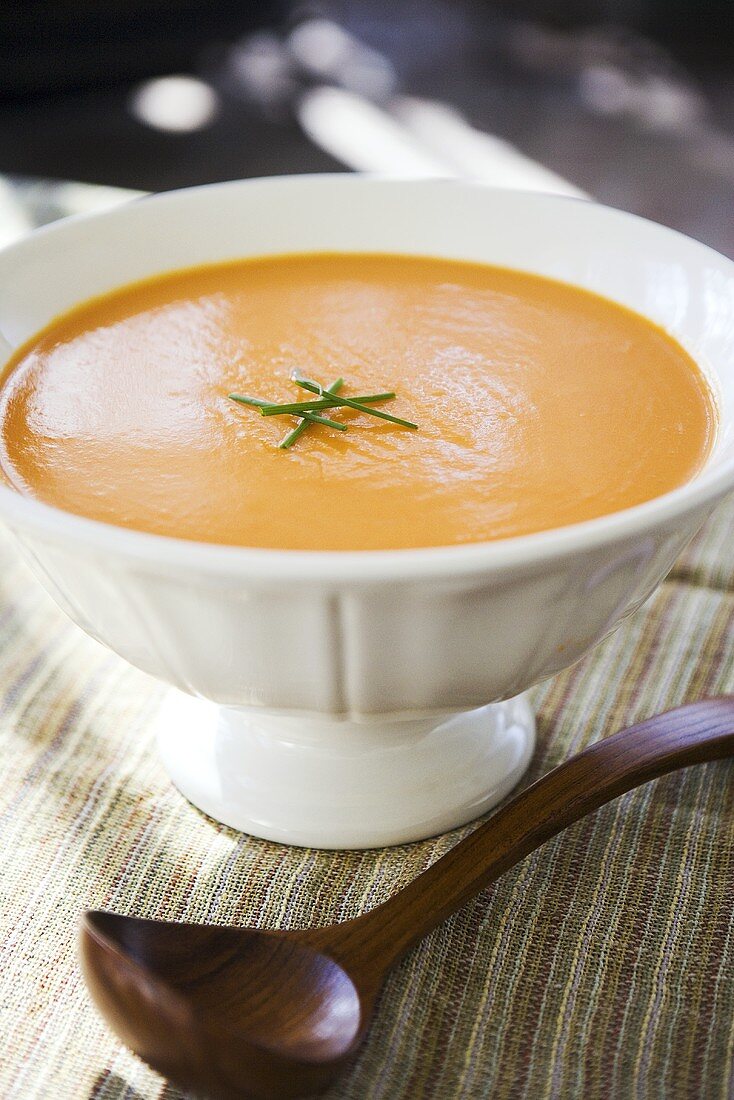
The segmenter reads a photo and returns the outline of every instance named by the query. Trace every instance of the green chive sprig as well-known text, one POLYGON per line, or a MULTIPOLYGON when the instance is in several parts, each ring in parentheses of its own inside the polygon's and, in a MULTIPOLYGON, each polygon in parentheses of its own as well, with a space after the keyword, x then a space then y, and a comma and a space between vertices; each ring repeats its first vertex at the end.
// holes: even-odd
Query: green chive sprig
MULTIPOLYGON (((317 400, 298 402, 276 403, 265 403, 259 406, 263 415, 302 415, 302 411, 295 414, 294 410, 301 410, 308 412, 346 406, 348 401, 343 396, 336 395, 332 398, 325 396, 317 400)), ((356 401, 370 404, 392 399, 397 396, 393 393, 379 393, 381 394, 366 395, 348 399, 352 401, 356 401)))
POLYGON ((342 431, 348 431, 348 425, 320 415, 321 411, 347 407, 413 430, 418 430, 417 424, 370 407, 374 404, 394 399, 396 395, 393 391, 347 398, 339 393, 345 381, 340 377, 326 389, 317 383, 293 374, 292 379, 296 385, 318 396, 317 400, 283 403, 276 403, 236 393, 229 393, 228 398, 239 403, 258 408, 263 416, 290 415, 300 418, 300 423, 277 445, 281 449, 289 449, 303 433, 310 423, 317 423, 342 431))
MULTIPOLYGON (((410 421, 393 416, 382 411, 366 407, 366 404, 362 398, 346 398, 342 396, 337 399, 343 405, 413 430, 418 430, 418 425, 410 421)), ((314 393, 323 393, 322 389, 318 384, 306 379, 297 377, 293 379, 296 385, 314 393)), ((391 399, 396 394, 390 394, 391 399)), ((388 399, 386 394, 383 399, 388 399)))
MULTIPOLYGON (((301 421, 278 445, 279 449, 289 449, 306 429, 310 422, 320 422, 332 426, 336 426, 340 431, 347 431, 347 425, 318 416, 314 414, 306 414, 301 421)), ((337 393, 344 384, 342 378, 338 378, 329 386, 325 392, 333 394, 337 393)))
MULTIPOLYGON (((317 423, 342 431, 346 431, 348 426, 342 423, 308 412, 300 414, 305 421, 317 423)), ((230 393, 228 398, 242 404, 259 408, 272 407, 272 403, 264 400, 249 397, 234 393, 230 393)), ((338 381, 343 384, 342 380, 338 381)))

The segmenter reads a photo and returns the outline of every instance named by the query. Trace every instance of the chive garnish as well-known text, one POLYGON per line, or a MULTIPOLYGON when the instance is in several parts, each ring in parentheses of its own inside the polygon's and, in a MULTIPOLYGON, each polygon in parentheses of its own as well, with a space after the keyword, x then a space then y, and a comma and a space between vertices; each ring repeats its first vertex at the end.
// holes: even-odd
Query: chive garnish
POLYGON ((325 397, 313 401, 278 403, 265 403, 259 406, 263 415, 303 415, 308 412, 346 406, 347 401, 356 401, 370 404, 392 399, 397 395, 393 393, 381 393, 379 394, 367 395, 346 399, 341 396, 325 397))
MULTIPOLYGON (((365 407, 364 400, 359 398, 355 399, 340 397, 338 401, 361 412, 365 412, 371 415, 414 430, 418 430, 418 425, 412 422, 391 415, 378 410, 365 407)), ((295 384, 313 393, 322 393, 321 388, 318 384, 302 378, 294 378, 295 384)), ((261 410, 266 416, 265 410, 261 410)))
POLYGON ((292 415, 300 418, 300 423, 277 445, 281 449, 289 449, 306 429, 309 423, 317 423, 343 431, 348 431, 348 425, 319 415, 318 411, 347 407, 413 430, 418 430, 418 424, 394 416, 369 406, 375 403, 395 399, 396 393, 388 392, 347 398, 338 394, 343 384, 343 379, 339 378, 326 389, 317 383, 299 377, 294 373, 291 378, 298 386, 318 395, 318 400, 286 403, 276 403, 236 393, 229 393, 228 398, 239 403, 257 408, 264 416, 283 415, 292 415))
MULTIPOLYGON (((305 413, 293 415, 301 415, 304 421, 308 422, 319 423, 332 428, 346 432, 348 425, 315 414, 310 412, 303 412, 305 413)), ((234 393, 229 393, 228 398, 245 405, 261 408, 272 407, 272 403, 261 399, 252 398, 242 395, 234 393)))
MULTIPOLYGON (((277 446, 281 449, 289 449, 306 429, 309 423, 314 421, 324 423, 337 427, 341 431, 347 431, 347 425, 310 414, 305 416, 300 422, 277 446)), ((333 394, 337 393, 343 384, 343 378, 337 378, 324 392, 333 394)))

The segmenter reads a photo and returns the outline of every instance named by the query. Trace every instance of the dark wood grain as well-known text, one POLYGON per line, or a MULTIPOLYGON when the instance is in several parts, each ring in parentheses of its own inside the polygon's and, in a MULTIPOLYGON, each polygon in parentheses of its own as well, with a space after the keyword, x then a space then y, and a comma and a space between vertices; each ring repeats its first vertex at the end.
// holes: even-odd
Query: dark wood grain
POLYGON ((319 1093, 344 1069, 366 1032, 376 998, 388 970, 420 939, 526 855, 565 828, 626 791, 673 770, 734 755, 734 697, 722 697, 688 705, 644 721, 586 749, 528 787, 414 881, 383 904, 359 918, 327 928, 281 932, 148 921, 101 912, 86 913, 80 944, 85 975, 96 1003, 118 1036, 147 1062, 184 1088, 216 1100, 287 1098, 319 1093))

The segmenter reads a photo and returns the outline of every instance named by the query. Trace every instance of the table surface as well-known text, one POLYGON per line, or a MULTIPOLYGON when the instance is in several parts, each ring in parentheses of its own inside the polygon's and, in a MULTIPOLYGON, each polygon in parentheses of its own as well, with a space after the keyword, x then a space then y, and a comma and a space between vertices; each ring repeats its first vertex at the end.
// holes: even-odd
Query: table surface
MULTIPOLYGON (((622 797, 534 853, 440 928, 406 959, 388 981, 369 1036, 352 1070, 327 1093, 328 1100, 544 1100, 629 1100, 729 1100, 734 1089, 734 984, 731 979, 734 932, 733 764, 723 762, 679 772, 622 797)), ((422 843, 378 851, 324 852, 284 847, 233 832, 195 812, 172 788, 154 752, 153 732, 165 689, 110 654, 67 621, 3 541, 0 545, 0 813, 3 843, 0 916, 0 1095, 10 1100, 180 1100, 180 1094, 116 1042, 95 1011, 81 978, 75 949, 79 914, 89 906, 149 917, 273 927, 313 926, 357 916, 406 883, 465 834, 465 828, 422 843)), ((649 603, 579 665, 532 692, 539 719, 539 745, 526 780, 533 780, 583 746, 634 721, 684 701, 734 690, 734 505, 723 507, 649 603)))

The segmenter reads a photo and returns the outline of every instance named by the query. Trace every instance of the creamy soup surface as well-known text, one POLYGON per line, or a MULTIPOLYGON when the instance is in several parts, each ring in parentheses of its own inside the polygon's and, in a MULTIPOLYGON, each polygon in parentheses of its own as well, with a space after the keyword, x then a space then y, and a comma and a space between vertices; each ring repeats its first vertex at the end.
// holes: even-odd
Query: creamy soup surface
POLYGON ((547 279, 477 264, 391 255, 307 254, 238 261, 166 274, 87 302, 52 323, 13 356, 0 387, 1 463, 4 479, 21 493, 107 523, 188 539, 253 547, 344 550, 452 545, 516 536, 586 520, 643 502, 687 482, 699 471, 712 445, 717 413, 708 384, 692 359, 673 339, 645 319, 593 294, 547 279), (418 423, 416 432, 343 408, 327 414, 349 425, 347 433, 312 423, 289 451, 276 445, 299 422, 291 417, 267 417, 227 398, 232 391, 279 402, 310 399, 290 381, 294 370, 326 387, 342 375, 345 396, 392 390, 398 398, 375 407, 418 423))

